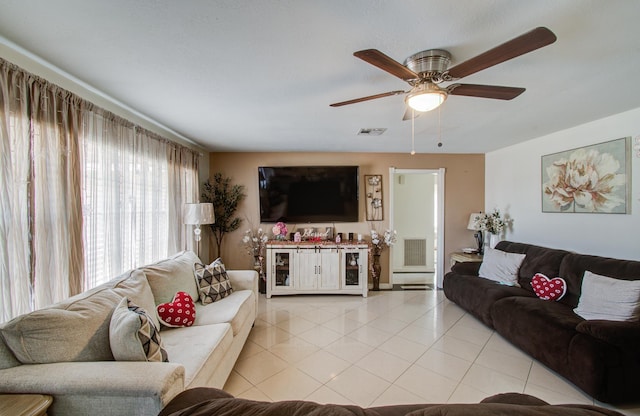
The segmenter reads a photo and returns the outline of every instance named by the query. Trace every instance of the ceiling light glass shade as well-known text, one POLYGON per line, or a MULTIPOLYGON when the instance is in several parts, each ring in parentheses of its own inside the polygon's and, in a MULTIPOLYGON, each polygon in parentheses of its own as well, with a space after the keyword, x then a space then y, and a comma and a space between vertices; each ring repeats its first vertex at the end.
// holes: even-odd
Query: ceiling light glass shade
POLYGON ((431 83, 427 83, 417 86, 406 98, 406 104, 418 112, 426 112, 435 109, 445 101, 447 97, 447 93, 436 85, 431 83))

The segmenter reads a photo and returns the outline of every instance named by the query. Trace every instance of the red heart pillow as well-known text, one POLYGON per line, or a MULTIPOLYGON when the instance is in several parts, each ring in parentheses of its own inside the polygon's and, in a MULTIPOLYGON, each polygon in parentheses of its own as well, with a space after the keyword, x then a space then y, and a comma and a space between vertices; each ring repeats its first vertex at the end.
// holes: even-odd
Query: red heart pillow
POLYGON ((160 322, 166 326, 171 327, 187 327, 193 325, 196 315, 194 302, 189 294, 185 292, 177 292, 172 301, 170 302, 161 304, 157 306, 157 311, 160 322))
POLYGON ((558 301, 565 295, 567 288, 565 280, 558 277, 550 279, 542 273, 536 273, 532 279, 531 284, 534 291, 539 298, 543 300, 551 300, 558 301))

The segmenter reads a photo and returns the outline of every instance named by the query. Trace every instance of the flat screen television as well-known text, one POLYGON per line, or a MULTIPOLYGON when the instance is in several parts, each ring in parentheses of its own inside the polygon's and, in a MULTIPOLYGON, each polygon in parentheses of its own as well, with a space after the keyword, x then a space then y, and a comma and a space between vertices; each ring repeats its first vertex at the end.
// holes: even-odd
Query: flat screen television
POLYGON ((261 222, 317 223, 336 222, 358 222, 359 207, 358 202, 358 166, 288 166, 284 167, 258 167, 260 214, 261 222))

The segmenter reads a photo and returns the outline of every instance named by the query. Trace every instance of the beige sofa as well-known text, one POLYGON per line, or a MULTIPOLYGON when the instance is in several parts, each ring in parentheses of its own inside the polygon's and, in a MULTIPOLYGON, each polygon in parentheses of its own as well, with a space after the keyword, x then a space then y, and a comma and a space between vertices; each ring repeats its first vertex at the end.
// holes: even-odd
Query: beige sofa
POLYGON ((200 261, 194 253, 186 251, 162 261, 128 272, 103 285, 47 308, 20 316, 0 326, 0 393, 37 393, 53 395, 53 403, 49 410, 49 415, 156 415, 177 394, 188 388, 205 386, 221 388, 228 377, 255 321, 258 297, 258 275, 253 270, 227 271, 233 290, 229 296, 207 305, 196 302, 196 318, 193 326, 176 328, 162 327, 159 333, 169 362, 115 361, 111 347, 120 348, 120 337, 110 339, 110 324, 114 309, 124 297, 147 311, 159 328, 155 306, 172 300, 177 291, 188 292, 195 301, 199 296, 193 266, 200 261))

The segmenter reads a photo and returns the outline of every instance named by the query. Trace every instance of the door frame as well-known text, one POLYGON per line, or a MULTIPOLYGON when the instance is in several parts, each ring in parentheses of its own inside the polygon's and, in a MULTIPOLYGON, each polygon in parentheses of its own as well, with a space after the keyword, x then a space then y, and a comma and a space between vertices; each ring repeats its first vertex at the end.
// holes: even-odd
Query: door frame
MULTIPOLYGON (((445 168, 431 169, 399 169, 394 167, 390 167, 389 172, 389 225, 390 229, 394 230, 394 206, 395 202, 394 197, 395 174, 436 174, 438 190, 437 195, 437 229, 438 231, 436 241, 437 248, 436 253, 436 287, 442 288, 444 272, 444 251, 445 231, 444 227, 445 189, 445 168)), ((388 265, 389 281, 390 286, 393 287, 393 263, 391 260, 393 257, 393 245, 390 249, 390 260, 388 265)))

